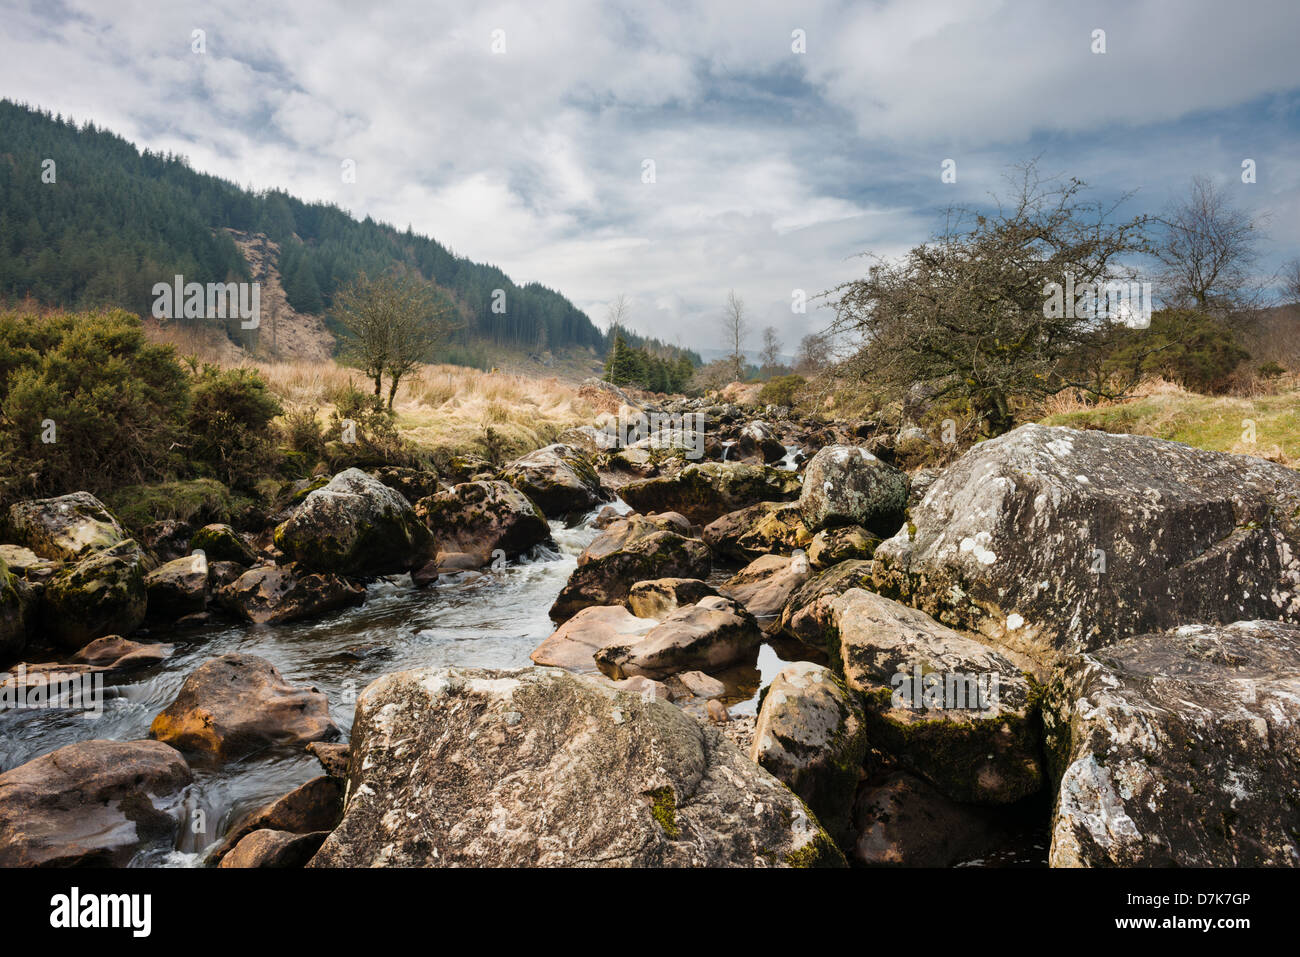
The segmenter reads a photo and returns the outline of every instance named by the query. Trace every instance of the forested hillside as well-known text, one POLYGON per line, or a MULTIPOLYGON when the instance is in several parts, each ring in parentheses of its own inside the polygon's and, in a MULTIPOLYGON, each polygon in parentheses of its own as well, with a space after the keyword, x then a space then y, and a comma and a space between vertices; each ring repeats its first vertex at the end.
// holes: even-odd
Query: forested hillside
MULTIPOLYGON (((606 336, 564 296, 536 282, 517 287, 501 269, 456 256, 436 240, 366 218, 360 221, 334 205, 303 202, 280 190, 255 192, 191 168, 184 157, 138 150, 122 137, 88 122, 82 126, 48 113, 0 99, 0 298, 19 299, 29 296, 44 304, 75 308, 116 305, 146 316, 151 309, 153 284, 177 274, 200 283, 250 279, 248 267, 225 228, 266 235, 280 246, 279 269, 289 304, 302 313, 326 313, 336 290, 363 271, 374 274, 403 263, 442 287, 458 305, 464 321, 458 341, 538 350, 586 347, 603 354, 608 345, 606 336), (493 312, 493 290, 505 290, 506 310, 493 312)), ((647 341, 629 334, 633 345, 647 341)))

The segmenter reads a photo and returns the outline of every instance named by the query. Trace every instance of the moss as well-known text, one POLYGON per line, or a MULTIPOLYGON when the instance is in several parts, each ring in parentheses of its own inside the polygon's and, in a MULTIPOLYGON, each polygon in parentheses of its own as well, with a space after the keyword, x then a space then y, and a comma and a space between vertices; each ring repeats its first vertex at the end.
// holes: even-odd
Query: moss
POLYGON ((680 833, 676 818, 676 806, 675 793, 671 787, 665 786, 644 793, 651 799, 650 813, 669 839, 677 839, 680 833))
POLYGON ((237 513, 249 503, 248 499, 237 495, 221 483, 212 478, 143 485, 125 486, 108 494, 107 503, 125 527, 137 535, 147 526, 157 521, 171 519, 194 525, 214 523, 232 523, 237 513))
POLYGON ((844 855, 823 829, 819 831, 813 840, 785 856, 785 862, 789 867, 798 868, 841 867, 846 866, 844 855))

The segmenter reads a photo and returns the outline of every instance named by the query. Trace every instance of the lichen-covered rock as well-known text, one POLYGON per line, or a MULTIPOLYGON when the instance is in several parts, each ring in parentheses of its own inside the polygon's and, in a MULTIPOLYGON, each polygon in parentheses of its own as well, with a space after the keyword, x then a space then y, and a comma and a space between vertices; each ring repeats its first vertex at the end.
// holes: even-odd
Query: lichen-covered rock
POLYGON ((186 556, 190 553, 190 540, 194 530, 190 524, 176 519, 164 519, 146 525, 140 532, 139 541, 147 552, 163 562, 186 556))
POLYGON ((802 514, 797 504, 788 502, 764 502, 722 516, 703 528, 702 538, 718 555, 741 561, 750 561, 759 556, 775 552, 787 553, 809 546, 814 538, 803 522, 802 514))
POLYGON ((670 704, 619 691, 558 670, 540 668, 509 671, 428 669, 387 675, 367 687, 359 697, 353 730, 348 799, 343 819, 308 866, 800 866, 842 863, 842 857, 803 803, 775 778, 751 762, 714 728, 704 726, 670 704))
POLYGON ((501 477, 526 495, 550 518, 562 518, 587 512, 612 498, 603 488, 590 460, 578 449, 560 444, 553 444, 532 452, 510 463, 502 470, 501 477))
POLYGON ((209 566, 204 555, 195 554, 170 561, 147 573, 144 579, 147 597, 147 611, 149 615, 175 619, 184 615, 204 611, 210 594, 209 566))
POLYGON ((852 525, 820 530, 813 538, 807 549, 808 560, 815 569, 827 568, 845 561, 871 559, 881 539, 859 526, 852 525))
POLYGON ((782 612, 793 593, 808 581, 810 568, 806 555, 796 554, 795 556, 765 555, 756 559, 719 587, 718 592, 739 602, 755 617, 765 634, 780 630, 782 612))
POLYGON ((819 450, 805 468, 799 503, 805 525, 814 532, 842 525, 857 525, 881 535, 893 535, 902 523, 908 499, 908 480, 906 474, 882 461, 865 449, 857 446, 831 445, 819 450))
POLYGON ((587 674, 597 672, 594 654, 607 645, 619 642, 630 642, 640 639, 659 622, 655 619, 637 616, 621 605, 609 606, 591 606, 582 609, 562 624, 530 654, 531 660, 538 665, 558 667, 574 673, 587 674))
POLYGON ((938 477, 904 529, 877 548, 874 558, 876 590, 920 608, 950 626, 977 631, 1048 664, 1075 650, 1088 650, 1129 636, 1184 624, 1219 623, 1255 618, 1300 621, 1300 472, 1256 458, 1205 451, 1149 437, 1027 425, 974 447, 938 477))
POLYGON ((245 572, 217 593, 221 604, 229 610, 257 624, 276 624, 308 618, 361 602, 365 597, 365 588, 336 574, 310 572, 295 564, 257 566, 245 572))
POLYGON ((621 636, 594 653, 597 667, 608 676, 618 679, 638 675, 657 679, 692 669, 716 670, 753 655, 762 638, 756 620, 737 601, 720 596, 709 596, 690 606, 680 608, 640 636, 633 634, 621 636))
POLYGON ((605 557, 640 539, 659 531, 668 531, 686 537, 692 537, 692 527, 686 518, 677 513, 668 513, 644 515, 633 513, 610 522, 592 541, 579 556, 577 564, 582 565, 592 560, 605 557))
POLYGON ((256 555, 232 527, 226 524, 215 523, 204 526, 194 533, 190 540, 190 548, 194 551, 202 551, 209 562, 225 561, 251 567, 256 561, 256 555))
POLYGON ((827 668, 805 661, 786 666, 767 687, 757 719, 749 757, 784 782, 805 801, 832 835, 843 839, 850 831, 852 808, 868 747, 865 721, 860 698, 827 668))
POLYGON ((428 469, 419 469, 396 466, 382 466, 369 471, 372 476, 390 488, 398 492, 412 504, 427 496, 435 494, 439 491, 439 476, 435 471, 428 469))
POLYGON ((311 570, 349 575, 370 576, 416 569, 435 555, 433 537, 405 497, 359 469, 349 468, 333 477, 327 485, 309 494, 289 519, 275 529, 275 544, 283 553, 311 570))
POLYGON ((127 539, 109 547, 91 552, 85 558, 65 567, 48 581, 41 595, 41 615, 46 632, 57 644, 70 649, 78 649, 95 638, 110 634, 127 635, 137 629, 145 618, 147 599, 144 577, 144 557, 134 540, 127 539))
POLYGON ((675 475, 629 483, 621 488, 620 494, 624 501, 640 512, 678 511, 697 524, 708 524, 725 514, 762 502, 791 501, 799 495, 800 487, 798 477, 792 473, 766 466, 735 463, 709 463, 690 464, 675 475))
POLYGON ((41 557, 59 561, 75 561, 95 551, 111 547, 127 539, 127 535, 111 512, 90 493, 82 491, 57 497, 18 503, 10 507, 9 521, 20 542, 41 557))
POLYGON ((870 561, 857 560, 843 562, 814 574, 790 596, 781 612, 780 631, 821 652, 838 653, 839 635, 834 623, 834 602, 843 594, 852 588, 869 588, 872 582, 872 565, 870 561))
POLYGON ((182 814, 179 797, 191 780, 191 771, 178 751, 156 741, 89 740, 68 745, 0 774, 0 867, 41 866, 126 866, 141 851, 170 845, 175 839, 182 814))
POLYGON ((638 582, 630 587, 626 603, 628 609, 639 618, 647 618, 661 620, 681 607, 694 604, 704 598, 718 593, 714 587, 699 579, 683 578, 664 578, 638 582))
POLYGON ((416 508, 438 539, 440 547, 447 552, 463 552, 479 556, 484 564, 491 560, 494 552, 500 549, 508 559, 550 539, 550 528, 544 514, 526 495, 507 483, 499 481, 477 481, 460 484, 419 501, 416 508))
POLYGON ((1055 674, 1043 707, 1049 757, 1058 787, 1049 862, 1053 866, 1223 867, 1300 866, 1300 816, 1295 799, 1300 792, 1300 627, 1272 621, 1244 621, 1225 626, 1190 625, 1137 637, 1068 659, 1055 674))
POLYGON ((205 754, 221 760, 233 760, 270 746, 297 745, 337 738, 339 730, 329 716, 326 696, 311 687, 290 685, 269 661, 252 655, 229 654, 207 660, 186 678, 175 701, 155 717, 150 728, 150 737, 168 743, 182 751, 205 754))
POLYGON ((667 531, 652 531, 611 552, 595 557, 584 555, 550 610, 550 618, 557 623, 565 621, 582 608, 592 605, 611 605, 624 603, 633 584, 639 581, 672 577, 704 579, 712 569, 709 549, 702 541, 667 531))
POLYGON ((20 656, 25 649, 31 624, 34 601, 18 577, 11 572, 4 558, 0 555, 0 665, 20 656))
POLYGON ((840 639, 839 656, 847 686, 864 695, 868 727, 873 745, 891 753, 954 800, 985 804, 1009 804, 1041 790, 1044 775, 1040 759, 1041 735, 1034 690, 1022 661, 940 625, 919 611, 861 589, 851 589, 834 602, 834 623, 840 639))

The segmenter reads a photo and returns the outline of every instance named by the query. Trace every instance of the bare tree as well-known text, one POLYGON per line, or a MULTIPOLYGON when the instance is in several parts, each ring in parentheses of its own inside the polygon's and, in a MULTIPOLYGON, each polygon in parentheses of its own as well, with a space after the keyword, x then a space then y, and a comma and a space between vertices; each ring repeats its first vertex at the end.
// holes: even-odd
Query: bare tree
POLYGON ((725 340, 731 346, 732 352, 729 358, 734 368, 735 380, 743 380, 746 366, 743 348, 743 343, 747 333, 747 323, 745 318, 743 301, 732 288, 729 292, 722 320, 725 340))
POLYGON ((796 371, 806 374, 819 372, 829 366, 831 362, 831 346, 830 337, 826 335, 808 334, 801 339, 795 363, 796 371))
POLYGON ((778 337, 776 327, 768 326, 763 329, 763 344, 760 354, 760 359, 763 371, 768 375, 774 374, 781 366, 780 358, 783 345, 778 337))
POLYGON ((1257 258, 1258 224, 1245 212, 1232 206, 1224 191, 1206 177, 1196 177, 1192 181, 1188 194, 1171 205, 1158 219, 1163 228, 1163 235, 1155 251, 1164 268, 1162 279, 1169 305, 1192 308, 1225 317, 1250 308, 1258 297, 1258 290, 1252 288, 1252 270, 1257 258))
POLYGON ((1294 258, 1283 269, 1281 276, 1283 294, 1287 297, 1288 304, 1300 305, 1300 258, 1294 258))
POLYGON ((836 312, 834 330, 858 337, 858 352, 842 366, 846 374, 899 399, 912 387, 923 385, 934 399, 963 398, 991 434, 1000 434, 1014 425, 1014 404, 1080 385, 1064 375, 1064 361, 1090 332, 1111 319, 1091 314, 1094 310, 1056 309, 1048 292, 1070 282, 1100 286, 1122 275, 1119 265, 1125 255, 1143 250, 1144 217, 1116 225, 1109 221, 1118 203, 1106 206, 1081 199, 1082 181, 1043 182, 1031 162, 1021 167, 1011 202, 990 213, 951 210, 944 230, 894 263, 877 258, 866 278, 844 283, 827 293, 836 312))
POLYGON ((351 336, 345 351, 374 383, 374 396, 381 396, 383 376, 389 377, 387 408, 391 411, 400 381, 429 359, 433 349, 458 326, 450 304, 437 295, 435 287, 421 277, 408 271, 396 271, 374 278, 362 274, 335 295, 334 315, 351 336))
POLYGON ((630 309, 626 294, 620 292, 607 308, 606 313, 606 331, 611 343, 611 351, 607 359, 607 367, 611 370, 620 370, 624 364, 620 362, 620 351, 626 347, 620 331, 625 325, 630 309))

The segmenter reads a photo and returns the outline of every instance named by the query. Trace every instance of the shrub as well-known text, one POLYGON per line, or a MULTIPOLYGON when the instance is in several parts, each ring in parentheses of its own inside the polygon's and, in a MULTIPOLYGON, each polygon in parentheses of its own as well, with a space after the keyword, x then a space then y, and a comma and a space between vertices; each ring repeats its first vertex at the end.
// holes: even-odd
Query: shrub
POLYGON ((191 452, 196 462, 210 466, 226 484, 236 487, 251 487, 273 463, 270 423, 283 410, 257 371, 241 368, 225 370, 206 364, 193 382, 193 398, 187 424, 191 439, 191 452))
POLYGON ((1184 309, 1166 309, 1153 314, 1149 328, 1131 330, 1123 336, 1105 364, 1108 370, 1128 374, 1135 381, 1145 376, 1162 376, 1173 380, 1193 391, 1211 393, 1222 391, 1229 384, 1231 374, 1238 364, 1250 355, 1236 343, 1232 330, 1221 321, 1203 313, 1184 309))
POLYGON ((1275 379, 1285 374, 1285 368, 1275 361, 1268 361, 1259 366, 1257 371, 1259 376, 1266 379, 1275 379))
POLYGON ((7 478, 3 496, 59 494, 81 489, 97 492, 123 483, 140 482, 164 476, 181 462, 176 450, 183 441, 183 423, 189 404, 188 380, 171 347, 148 344, 139 318, 121 310, 78 315, 7 313, 0 317, 0 473, 7 478))
POLYGON ((223 484, 210 478, 142 485, 130 485, 106 492, 105 501, 127 529, 137 536, 143 528, 154 522, 169 519, 179 520, 196 528, 209 523, 233 523, 248 501, 232 494, 223 484))
POLYGON ((789 374, 772 378, 761 388, 758 398, 761 405, 793 406, 798 392, 807 383, 803 376, 796 374, 789 374))

